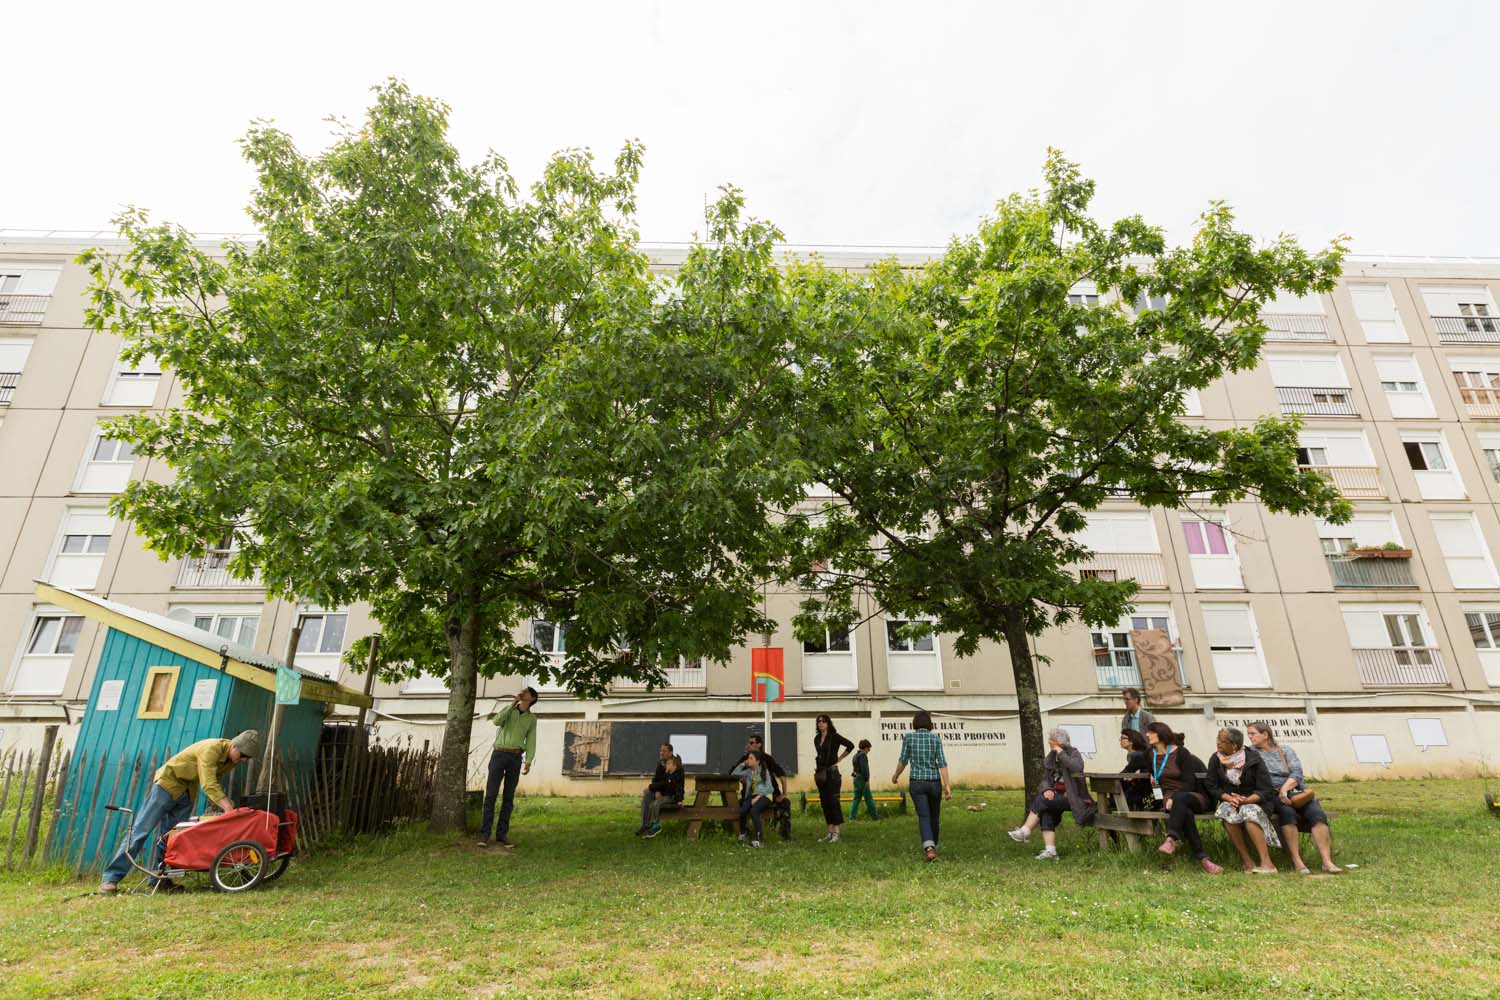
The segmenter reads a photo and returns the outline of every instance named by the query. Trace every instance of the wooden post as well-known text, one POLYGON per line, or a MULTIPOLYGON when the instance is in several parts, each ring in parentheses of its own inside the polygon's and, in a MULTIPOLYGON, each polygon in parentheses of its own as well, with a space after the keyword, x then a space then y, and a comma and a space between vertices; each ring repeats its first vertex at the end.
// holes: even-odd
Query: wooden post
MULTIPOLYGON (((373 685, 377 652, 381 636, 377 633, 371 636, 370 650, 367 660, 363 689, 363 693, 367 698, 371 696, 373 685)), ((358 709, 357 728, 362 733, 366 718, 367 706, 363 705, 358 709)))
MULTIPOLYGON (((282 721, 284 705, 274 703, 269 731, 263 747, 262 755, 268 763, 274 759, 282 721)), ((300 624, 294 626, 289 637, 287 651, 284 659, 287 669, 294 669, 296 650, 299 643, 302 629, 300 624)), ((266 793, 271 790, 272 768, 264 765, 260 770, 257 792, 266 793)))
POLYGON ((19 821, 31 772, 32 755, 29 751, 22 766, 21 777, 21 782, 18 795, 15 814, 12 820, 8 841, 4 866, 8 869, 11 865, 15 839, 19 826, 19 821))
POLYGON ((35 854, 47 789, 47 781, 59 726, 55 725, 45 726, 36 787, 34 792, 22 856, 22 864, 28 864, 35 854))
POLYGON ((82 872, 89 841, 92 836, 95 817, 95 810, 107 770, 107 754, 101 753, 98 762, 97 771, 90 796, 85 825, 78 842, 79 853, 75 869, 75 875, 82 872))
POLYGON ((49 825, 47 838, 42 847, 42 855, 44 863, 54 857, 60 820, 62 816, 65 796, 67 791, 67 782, 72 756, 70 751, 63 754, 55 785, 52 817, 49 825))

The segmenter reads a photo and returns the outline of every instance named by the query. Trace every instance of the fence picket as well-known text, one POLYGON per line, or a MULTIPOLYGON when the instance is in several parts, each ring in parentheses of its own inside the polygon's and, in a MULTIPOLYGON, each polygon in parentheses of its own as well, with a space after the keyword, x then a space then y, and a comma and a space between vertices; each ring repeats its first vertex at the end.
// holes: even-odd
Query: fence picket
POLYGON ((26 829, 26 833, 22 854, 22 865, 28 865, 33 860, 36 850, 48 787, 47 781, 55 750, 61 752, 61 746, 56 741, 59 726, 53 725, 45 728, 43 738, 43 745, 38 762, 38 771, 26 829))
POLYGON ((15 844, 15 839, 19 826, 32 766, 33 758, 32 752, 28 750, 21 772, 21 780, 15 813, 12 819, 7 845, 4 867, 10 868, 15 844))
POLYGON ((67 780, 72 760, 72 751, 67 751, 62 754, 62 759, 54 786, 53 809, 47 837, 42 846, 41 857, 44 864, 48 863, 53 857, 67 789, 67 780))
MULTIPOLYGON (((97 860, 102 846, 106 839, 106 831, 111 827, 114 814, 110 813, 100 824, 97 838, 91 851, 88 841, 84 843, 79 862, 80 870, 97 860)), ((118 804, 117 796, 121 778, 124 772, 127 758, 123 753, 117 764, 110 792, 103 805, 118 804)))

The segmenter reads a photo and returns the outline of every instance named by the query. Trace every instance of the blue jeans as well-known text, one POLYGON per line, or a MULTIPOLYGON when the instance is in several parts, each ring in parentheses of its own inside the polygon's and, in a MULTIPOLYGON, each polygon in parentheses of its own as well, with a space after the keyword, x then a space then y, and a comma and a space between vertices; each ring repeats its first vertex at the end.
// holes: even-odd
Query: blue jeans
POLYGON ((514 806, 514 799, 522 768, 522 752, 497 748, 492 752, 482 810, 480 836, 487 839, 490 835, 491 823, 494 817, 497 796, 502 798, 498 821, 494 828, 495 840, 507 839, 510 821, 514 806))
POLYGON ((166 790, 153 782, 150 793, 135 815, 126 843, 104 871, 101 881, 108 884, 118 883, 131 869, 131 856, 150 871, 155 869, 157 861, 158 830, 164 833, 189 817, 196 795, 191 791, 174 800, 166 790), (142 856, 142 849, 150 842, 149 856, 142 856))
POLYGON ((922 780, 912 779, 909 788, 918 821, 923 848, 938 846, 940 831, 940 814, 942 798, 942 786, 939 780, 922 780))

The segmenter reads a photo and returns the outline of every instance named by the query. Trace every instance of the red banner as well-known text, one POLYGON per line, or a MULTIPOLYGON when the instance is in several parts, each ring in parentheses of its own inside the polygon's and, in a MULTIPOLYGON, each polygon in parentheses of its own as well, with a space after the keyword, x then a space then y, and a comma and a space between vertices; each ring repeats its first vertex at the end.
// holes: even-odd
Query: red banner
POLYGON ((779 647, 757 647, 751 649, 751 692, 753 702, 782 702, 785 698, 785 691, 783 649, 779 647))

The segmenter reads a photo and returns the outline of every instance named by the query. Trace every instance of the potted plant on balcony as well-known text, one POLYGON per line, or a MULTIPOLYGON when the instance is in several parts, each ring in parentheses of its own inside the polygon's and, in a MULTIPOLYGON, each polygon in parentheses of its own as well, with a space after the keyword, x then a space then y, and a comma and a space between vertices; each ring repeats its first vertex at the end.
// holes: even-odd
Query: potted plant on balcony
POLYGON ((1371 546, 1361 547, 1352 545, 1346 550, 1346 554, 1353 558, 1360 559, 1376 559, 1380 558, 1399 559, 1410 559, 1413 555, 1413 550, 1392 542, 1388 542, 1381 546, 1371 546))

